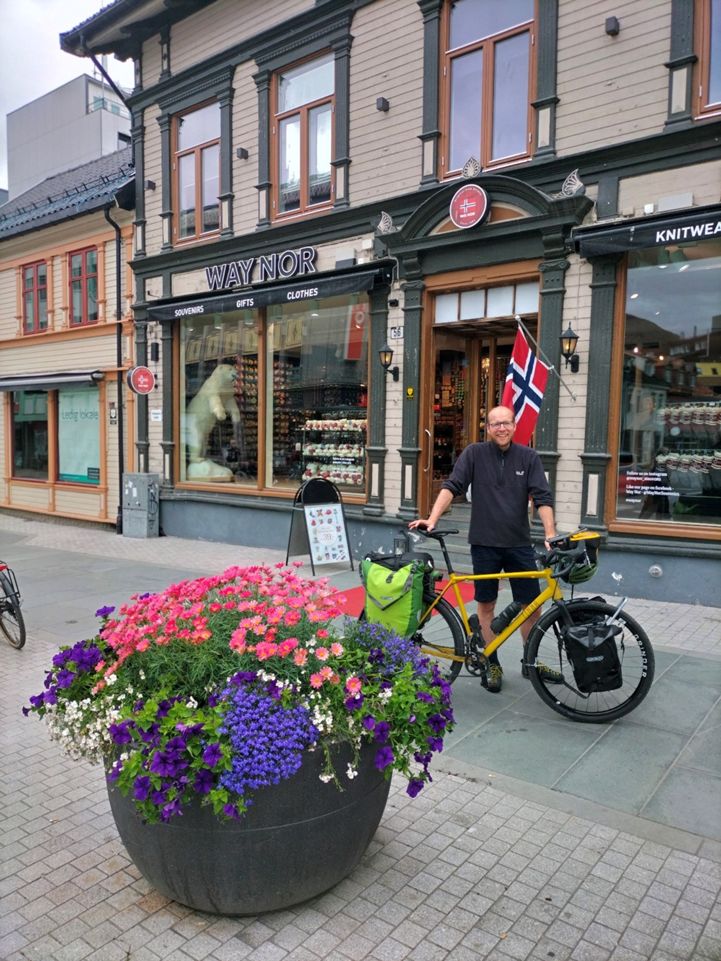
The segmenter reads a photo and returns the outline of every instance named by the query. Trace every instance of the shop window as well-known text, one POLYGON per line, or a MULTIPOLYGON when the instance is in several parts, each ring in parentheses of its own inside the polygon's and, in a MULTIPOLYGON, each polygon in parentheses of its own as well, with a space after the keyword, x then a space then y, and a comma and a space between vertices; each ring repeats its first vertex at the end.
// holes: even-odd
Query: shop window
POLYGON ((721 241, 709 241, 650 248, 630 253, 628 263, 621 406, 618 458, 617 513, 618 520, 646 520, 721 525, 721 265, 721 241))
POLYGON ((55 480, 68 483, 95 485, 100 483, 100 440, 99 393, 96 387, 66 387, 55 391, 33 390, 17 391, 12 394, 12 477, 44 481, 55 480), (49 431, 53 430, 54 448, 57 453, 57 466, 49 463, 49 431))
POLYGON ((22 268, 23 296, 23 331, 26 335, 46 330, 48 325, 47 304, 47 267, 46 262, 26 266, 22 268))
POLYGON ((699 38, 698 87, 698 114, 721 112, 721 0, 697 0, 696 15, 698 25, 697 34, 699 38))
POLYGON ((232 483, 254 488, 296 489, 305 478, 323 476, 350 493, 365 493, 365 445, 366 441, 368 300, 364 295, 330 298, 300 305, 269 306, 266 311, 238 311, 209 317, 183 319, 180 334, 181 380, 181 481, 202 484, 232 483))
POLYGON ((530 156, 531 143, 532 57, 534 22, 534 0, 455 0, 444 5, 444 42, 442 75, 444 115, 441 166, 442 176, 458 173, 469 158, 474 157, 485 168, 530 156))
POLYGON ((48 393, 44 391, 27 391, 17 391, 12 394, 11 410, 12 414, 12 477, 37 480, 48 480, 48 393))
POLYGON ((80 251, 74 252, 69 255, 70 289, 70 326, 80 326, 95 323, 98 319, 98 264, 96 247, 80 251))
POLYGON ((71 483, 95 485, 100 483, 99 393, 95 387, 69 387, 60 389, 57 393, 57 419, 58 481, 71 483))
POLYGON ((275 74, 275 106, 272 130, 273 151, 275 158, 275 182, 274 205, 276 215, 299 213, 330 203, 332 199, 331 160, 332 159, 335 61, 332 53, 275 74))
POLYGON ((174 117, 174 208, 176 212, 174 223, 174 237, 179 240, 195 239, 218 231, 220 211, 219 204, 220 182, 220 108, 216 101, 178 116, 174 117))

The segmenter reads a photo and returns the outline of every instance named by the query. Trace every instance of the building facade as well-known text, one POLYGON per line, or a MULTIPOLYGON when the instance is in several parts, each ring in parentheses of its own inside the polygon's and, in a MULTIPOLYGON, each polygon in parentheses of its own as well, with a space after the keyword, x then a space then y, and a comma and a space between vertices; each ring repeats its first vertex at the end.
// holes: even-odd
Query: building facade
POLYGON ((462 447, 485 436, 485 413, 498 402, 519 318, 564 381, 550 377, 534 439, 555 493, 559 529, 585 525, 604 534, 606 557, 598 586, 644 596, 719 603, 721 543, 721 170, 721 25, 712 0, 622 1, 606 19, 581 2, 462 0, 301 0, 262 7, 247 0, 200 0, 164 10, 153 0, 120 0, 61 37, 66 51, 135 59, 136 85, 131 98, 137 193, 132 264, 138 363, 160 358, 161 399, 138 399, 139 467, 161 473, 161 524, 166 533, 284 547, 296 492, 303 479, 320 475, 335 483, 343 496, 354 552, 391 541, 394 528, 426 511, 462 447), (576 359, 565 367, 559 336, 569 325, 578 336, 576 359), (378 357, 385 345, 394 351, 387 373, 378 357))
POLYGON ((0 508, 105 523, 118 524, 123 471, 133 470, 135 449, 133 401, 123 384, 133 353, 131 253, 134 180, 130 147, 47 179, 0 208, 0 508))

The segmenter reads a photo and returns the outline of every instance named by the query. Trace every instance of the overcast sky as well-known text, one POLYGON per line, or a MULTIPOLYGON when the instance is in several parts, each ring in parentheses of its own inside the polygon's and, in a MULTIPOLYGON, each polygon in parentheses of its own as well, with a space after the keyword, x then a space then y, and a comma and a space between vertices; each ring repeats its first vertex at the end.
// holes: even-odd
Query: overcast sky
MULTIPOLYGON (((0 0, 0 187, 7 188, 7 170, 6 117, 8 113, 84 73, 92 74, 94 69, 92 61, 86 58, 78 58, 60 50, 59 34, 73 28, 109 4, 110 0, 0 0)), ((108 71, 115 82, 126 87, 132 87, 133 72, 132 61, 122 63, 110 57, 108 61, 108 71)))

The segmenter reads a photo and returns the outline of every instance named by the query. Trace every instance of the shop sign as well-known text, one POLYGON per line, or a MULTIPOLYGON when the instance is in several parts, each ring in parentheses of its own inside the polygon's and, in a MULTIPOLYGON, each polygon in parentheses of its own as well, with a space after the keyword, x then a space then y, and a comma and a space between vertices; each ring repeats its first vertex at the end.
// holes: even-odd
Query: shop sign
POLYGON ((621 225, 617 224, 573 231, 581 255, 587 257, 644 248, 699 242, 715 238, 721 238, 721 209, 715 207, 713 210, 686 212, 673 217, 658 218, 621 225))
POLYGON ((315 273, 317 252, 316 248, 308 246, 293 250, 286 250, 281 252, 213 265, 205 268, 206 279, 209 289, 213 291, 236 287, 248 287, 255 283, 267 283, 279 280, 284 280, 315 273))
POLYGON ((146 395, 151 393, 155 386, 155 375, 148 367, 142 366, 136 366, 128 371, 126 377, 128 385, 133 392, 140 395, 146 395))
POLYGON ((465 229, 475 226, 483 221, 489 212, 490 206, 487 193, 480 186, 473 184, 467 184, 458 189, 451 200, 449 212, 451 221, 458 229, 465 229))
POLYGON ((370 290, 379 274, 379 270, 374 270, 317 278, 293 285, 277 284, 231 294, 221 294, 205 300, 152 306, 148 308, 148 316, 154 321, 174 320, 199 316, 220 314, 241 310, 248 310, 280 303, 293 303, 370 290))

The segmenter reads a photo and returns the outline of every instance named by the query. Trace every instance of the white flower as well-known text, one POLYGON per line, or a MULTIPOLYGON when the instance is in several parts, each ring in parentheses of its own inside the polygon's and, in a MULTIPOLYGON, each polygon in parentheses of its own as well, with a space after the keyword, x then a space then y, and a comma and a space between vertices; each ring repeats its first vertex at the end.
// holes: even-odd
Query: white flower
POLYGON ((351 780, 356 777, 358 773, 356 769, 349 763, 347 767, 346 775, 351 780))

